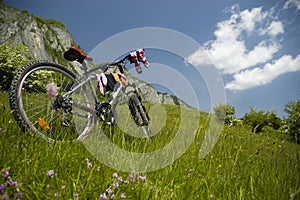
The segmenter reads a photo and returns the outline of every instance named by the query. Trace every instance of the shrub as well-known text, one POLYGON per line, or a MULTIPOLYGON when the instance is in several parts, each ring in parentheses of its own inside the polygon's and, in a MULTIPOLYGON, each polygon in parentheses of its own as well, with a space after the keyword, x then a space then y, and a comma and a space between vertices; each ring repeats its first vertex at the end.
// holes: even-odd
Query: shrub
POLYGON ((252 133, 253 132, 258 133, 263 131, 263 128, 267 126, 277 130, 281 127, 282 123, 281 119, 278 117, 274 111, 270 112, 256 111, 256 109, 254 108, 250 108, 250 110, 248 113, 247 112, 243 118, 243 122, 246 124, 250 125, 252 133))
POLYGON ((0 85, 0 89, 4 90, 8 90, 9 88, 14 75, 20 67, 24 65, 30 61, 29 54, 29 52, 28 47, 22 44, 16 44, 18 45, 5 43, 0 46, 0 81, 1 79, 0 85))
POLYGON ((298 100, 294 102, 289 102, 285 107, 285 111, 288 115, 288 117, 285 121, 285 125, 286 131, 291 137, 293 141, 300 143, 300 100, 298 100))
POLYGON ((235 116, 234 118, 235 112, 235 108, 227 103, 225 104, 220 104, 217 106, 216 106, 213 108, 216 115, 218 119, 226 124, 230 125, 231 124, 235 121, 236 121, 235 116))

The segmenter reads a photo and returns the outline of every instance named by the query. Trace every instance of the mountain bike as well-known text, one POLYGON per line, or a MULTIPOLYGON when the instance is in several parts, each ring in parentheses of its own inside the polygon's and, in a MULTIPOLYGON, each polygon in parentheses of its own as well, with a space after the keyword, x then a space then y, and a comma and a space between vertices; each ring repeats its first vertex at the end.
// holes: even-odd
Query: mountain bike
POLYGON ((75 47, 70 47, 64 54, 64 58, 69 61, 76 61, 80 63, 80 73, 65 66, 53 62, 45 61, 38 61, 30 63, 19 70, 13 79, 10 90, 9 95, 10 106, 15 119, 23 132, 29 130, 47 140, 52 141, 83 141, 99 124, 113 126, 118 123, 116 108, 121 91, 125 97, 131 117, 137 127, 142 129, 147 138, 151 135, 150 119, 140 94, 134 82, 128 77, 128 71, 125 67, 126 62, 134 63, 138 73, 141 73, 140 61, 146 66, 148 62, 144 54, 144 50, 133 51, 120 60, 109 63, 104 63, 92 67, 88 67, 88 63, 94 59, 92 57, 84 53, 75 47), (111 69, 115 69, 120 72, 106 73, 111 69), (105 93, 110 93, 109 98, 103 97, 105 93))

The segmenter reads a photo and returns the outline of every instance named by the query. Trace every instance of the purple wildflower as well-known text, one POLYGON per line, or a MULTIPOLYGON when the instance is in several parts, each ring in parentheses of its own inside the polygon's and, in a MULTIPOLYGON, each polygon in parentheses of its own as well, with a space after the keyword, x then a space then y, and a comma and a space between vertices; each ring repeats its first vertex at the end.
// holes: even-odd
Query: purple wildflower
POLYGON ((16 192, 16 197, 19 198, 23 197, 23 193, 22 192, 18 192, 17 194, 16 192))
POLYGON ((54 197, 58 197, 59 195, 58 191, 57 193, 56 191, 54 194, 54 197))
POLYGON ((0 184, 0 194, 3 194, 4 192, 5 185, 4 184, 0 184))
POLYGON ((18 186, 18 182, 16 181, 12 181, 12 186, 17 187, 18 186))
POLYGON ((13 181, 9 179, 10 180, 7 180, 5 184, 7 185, 5 186, 11 187, 9 186, 13 186, 13 181))
POLYGON ((125 184, 129 184, 129 181, 127 180, 124 181, 125 184))
POLYGON ((66 185, 62 185, 61 188, 61 189, 65 189, 66 187, 66 185))
POLYGON ((48 83, 46 86, 46 89, 48 94, 50 98, 53 98, 57 93, 57 88, 55 83, 51 82, 52 83, 48 83))
POLYGON ((77 194, 74 194, 75 199, 76 198, 80 197, 80 194, 76 193, 77 194))
POLYGON ((105 190, 107 191, 106 192, 109 194, 113 193, 111 192, 113 191, 109 188, 105 190))
POLYGON ((116 183, 113 183, 114 188, 118 188, 119 187, 119 183, 118 182, 114 182, 116 183))
POLYGON ((7 194, 3 194, 2 196, 2 200, 7 200, 8 199, 8 195, 7 194))
POLYGON ((51 178, 52 177, 54 176, 54 170, 49 170, 47 173, 47 177, 51 178))
POLYGON ((120 197, 120 198, 124 199, 122 198, 126 198, 125 194, 123 192, 120 197))
POLYGON ((132 175, 130 175, 129 178, 132 182, 134 180, 134 176, 132 175))
POLYGON ((87 168, 92 168, 92 166, 93 166, 91 162, 87 162, 87 168))
POLYGON ((102 200, 106 200, 107 198, 106 194, 104 193, 102 194, 100 194, 100 198, 98 199, 102 200))
POLYGON ((142 180, 140 181, 145 181, 146 180, 146 176, 138 176, 138 179, 142 180))
POLYGON ((2 172, 2 176, 6 178, 9 176, 9 172, 6 170, 2 172))
POLYGON ((119 177, 118 180, 119 182, 123 182, 123 181, 122 177, 119 177))
POLYGON ((117 173, 113 173, 113 177, 116 178, 118 177, 118 174, 117 173))

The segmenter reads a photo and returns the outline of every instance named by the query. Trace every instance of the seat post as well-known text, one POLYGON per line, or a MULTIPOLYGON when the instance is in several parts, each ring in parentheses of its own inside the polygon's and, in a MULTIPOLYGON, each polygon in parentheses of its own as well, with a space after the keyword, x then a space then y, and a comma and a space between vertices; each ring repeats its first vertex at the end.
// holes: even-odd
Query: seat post
POLYGON ((83 73, 87 74, 88 68, 85 60, 83 60, 81 67, 81 69, 85 72, 83 73))

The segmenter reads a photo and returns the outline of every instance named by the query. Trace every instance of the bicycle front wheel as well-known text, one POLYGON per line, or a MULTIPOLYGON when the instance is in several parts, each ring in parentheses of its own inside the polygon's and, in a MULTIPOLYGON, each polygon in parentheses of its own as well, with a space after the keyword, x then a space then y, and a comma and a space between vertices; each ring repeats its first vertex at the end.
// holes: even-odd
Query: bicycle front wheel
POLYGON ((140 99, 136 93, 132 93, 130 96, 128 104, 130 111, 132 117, 136 125, 142 128, 143 131, 147 138, 152 136, 152 134, 150 126, 150 119, 144 106, 141 99, 140 99))
POLYGON ((67 68, 58 64, 45 61, 40 61, 38 62, 31 63, 21 68, 14 78, 11 87, 9 96, 10 104, 15 119, 23 131, 30 130, 41 137, 50 141, 71 141, 83 139, 91 130, 94 119, 91 112, 81 110, 74 108, 73 104, 80 105, 84 105, 86 108, 91 106, 91 99, 84 89, 76 93, 71 93, 68 96, 64 95, 75 86, 76 74, 67 68), (77 120, 78 116, 81 120, 77 120))

